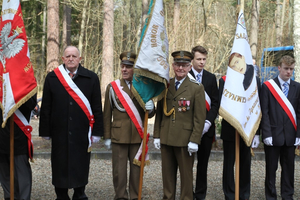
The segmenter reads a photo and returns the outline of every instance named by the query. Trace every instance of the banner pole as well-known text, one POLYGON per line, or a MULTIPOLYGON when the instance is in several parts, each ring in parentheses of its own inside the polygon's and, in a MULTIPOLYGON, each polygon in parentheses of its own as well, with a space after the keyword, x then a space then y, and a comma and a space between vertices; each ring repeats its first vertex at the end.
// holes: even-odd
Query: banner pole
POLYGON ((239 200, 239 178, 240 162, 240 139, 239 134, 236 129, 235 142, 236 140, 235 147, 235 200, 239 200))
POLYGON ((13 114, 10 118, 10 200, 14 200, 14 116, 13 114))
POLYGON ((142 154, 140 170, 140 176, 139 187, 138 200, 141 200, 142 192, 143 179, 143 175, 145 160, 145 152, 147 137, 147 133, 148 117, 148 111, 145 112, 144 125, 144 130, 143 143, 142 154))

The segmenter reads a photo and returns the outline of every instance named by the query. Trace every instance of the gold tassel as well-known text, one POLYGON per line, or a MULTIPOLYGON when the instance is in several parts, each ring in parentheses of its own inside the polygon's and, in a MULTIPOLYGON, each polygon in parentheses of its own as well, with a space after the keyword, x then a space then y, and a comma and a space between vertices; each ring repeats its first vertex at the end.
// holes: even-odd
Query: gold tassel
POLYGON ((251 156, 254 157, 255 155, 252 147, 251 149, 251 156))
POLYGON ((300 155, 299 146, 297 146, 295 150, 295 155, 299 156, 300 155))
POLYGON ((167 88, 165 93, 164 100, 164 106, 163 110, 165 115, 168 116, 170 116, 173 112, 173 118, 175 121, 175 111, 174 106, 168 113, 167 111, 167 107, 166 98, 168 90, 167 88))

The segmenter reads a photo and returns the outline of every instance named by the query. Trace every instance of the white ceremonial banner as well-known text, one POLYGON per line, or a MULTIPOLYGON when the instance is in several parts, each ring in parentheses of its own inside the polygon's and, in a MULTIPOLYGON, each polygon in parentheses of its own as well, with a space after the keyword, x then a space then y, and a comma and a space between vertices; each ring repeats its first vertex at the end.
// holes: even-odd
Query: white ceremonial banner
POLYGON ((169 82, 169 65, 168 63, 169 47, 166 28, 165 27, 165 21, 163 4, 163 0, 156 0, 151 2, 154 7, 150 15, 146 30, 143 31, 142 40, 138 54, 135 64, 135 68, 147 70, 152 72, 165 79, 169 82))
POLYGON ((253 65, 251 52, 245 25, 243 10, 241 10, 239 15, 235 37, 227 70, 226 79, 223 90, 219 112, 221 116, 233 126, 239 133, 247 145, 250 146, 257 130, 262 116, 261 112, 258 89, 253 65))

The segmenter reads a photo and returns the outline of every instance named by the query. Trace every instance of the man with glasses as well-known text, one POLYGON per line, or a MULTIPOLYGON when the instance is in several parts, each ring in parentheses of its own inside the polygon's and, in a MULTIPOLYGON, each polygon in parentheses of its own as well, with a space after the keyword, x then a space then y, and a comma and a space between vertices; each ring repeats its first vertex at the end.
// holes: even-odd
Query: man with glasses
POLYGON ((202 83, 205 89, 206 111, 206 116, 204 128, 202 132, 202 136, 201 143, 198 148, 199 148, 197 155, 197 173, 196 177, 195 198, 196 200, 200 200, 205 199, 207 190, 207 171, 208 163, 214 136, 215 138, 215 125, 214 121, 218 113, 219 106, 218 95, 219 97, 217 83, 215 75, 205 70, 206 61, 208 52, 204 47, 200 46, 195 46, 191 52, 194 57, 192 61, 192 68, 189 73, 200 83, 202 83))
POLYGON ((205 95, 203 85, 191 78, 187 76, 191 68, 191 60, 193 59, 193 55, 189 52, 185 51, 177 51, 172 53, 174 60, 172 65, 175 75, 175 77, 170 80, 170 84, 164 98, 157 103, 157 109, 154 130, 154 144, 157 149, 161 149, 162 169, 163 187, 164 199, 175 199, 176 189, 177 173, 178 167, 180 172, 181 188, 181 195, 180 199, 191 200, 193 199, 193 171, 194 155, 198 150, 198 146, 200 143, 206 115, 205 104, 205 95))
MULTIPOLYGON (((113 183, 115 191, 115 199, 138 199, 140 167, 134 164, 134 160, 140 147, 142 140, 141 136, 140 136, 133 120, 133 116, 128 114, 130 110, 137 119, 139 118, 143 123, 145 114, 144 109, 139 104, 131 91, 134 68, 133 67, 136 56, 136 54, 129 52, 124 52, 120 55, 121 65, 120 63, 121 68, 122 78, 112 82, 108 85, 106 89, 104 109, 104 138, 106 139, 105 143, 108 148, 112 147, 113 183), (128 159, 129 161, 129 192, 130 198, 129 198, 127 190, 127 171, 128 159)), ((155 115, 153 101, 149 100, 145 105, 145 109, 149 111, 149 118, 155 115)))

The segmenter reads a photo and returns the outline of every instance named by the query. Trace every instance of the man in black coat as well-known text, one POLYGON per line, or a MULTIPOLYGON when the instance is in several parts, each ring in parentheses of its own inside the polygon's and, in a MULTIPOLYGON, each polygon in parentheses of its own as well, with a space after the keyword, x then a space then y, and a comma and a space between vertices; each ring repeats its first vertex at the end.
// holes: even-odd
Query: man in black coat
POLYGON ((198 148, 197 159, 198 160, 197 167, 196 186, 194 196, 196 200, 205 199, 207 190, 207 170, 209 158, 212 146, 213 138, 215 135, 215 124, 214 122, 218 112, 219 107, 218 98, 218 90, 216 78, 213 74, 205 70, 204 69, 208 52, 204 47, 200 46, 195 46, 191 52, 194 57, 192 61, 193 66, 189 73, 199 82, 203 84, 205 90, 207 107, 206 112, 206 118, 204 128, 202 134, 201 143, 198 148))
POLYGON ((267 200, 277 199, 276 186, 275 187, 276 173, 278 166, 278 161, 280 158, 281 172, 281 195, 282 199, 289 200, 293 199, 294 189, 294 172, 295 146, 300 145, 300 129, 296 126, 300 124, 300 84, 290 79, 293 73, 295 66, 295 60, 289 56, 283 56, 281 59, 278 67, 279 73, 278 77, 265 82, 262 86, 261 96, 262 120, 262 137, 264 144, 266 166, 265 189, 265 195, 267 200), (293 113, 290 115, 286 114, 288 113, 293 113))
POLYGON ((85 193, 85 187, 88 181, 90 158, 90 147, 92 142, 98 142, 103 134, 103 123, 101 97, 100 85, 98 77, 95 73, 81 66, 80 61, 81 59, 79 50, 73 46, 67 46, 62 57, 64 63, 48 74, 45 80, 41 110, 40 119, 39 135, 43 137, 49 137, 52 141, 51 157, 52 169, 52 183, 55 187, 55 191, 57 195, 57 199, 70 199, 68 195, 68 188, 74 188, 74 192, 73 199, 88 199, 85 193))
MULTIPOLYGON (((28 146, 28 138, 25 134, 15 122, 14 125, 14 185, 15 183, 14 192, 14 199, 30 200, 32 183, 32 174, 31 167, 29 161, 29 151, 31 151, 28 146)), ((0 181, 4 192, 4 196, 5 200, 10 200, 10 120, 8 120, 5 127, 0 129, 0 181)), ((19 107, 19 111, 21 112, 28 122, 29 122, 31 116, 31 112, 36 105, 36 95, 32 97, 22 105, 19 107)), ((0 116, 0 124, 2 124, 3 120, 0 116)))

